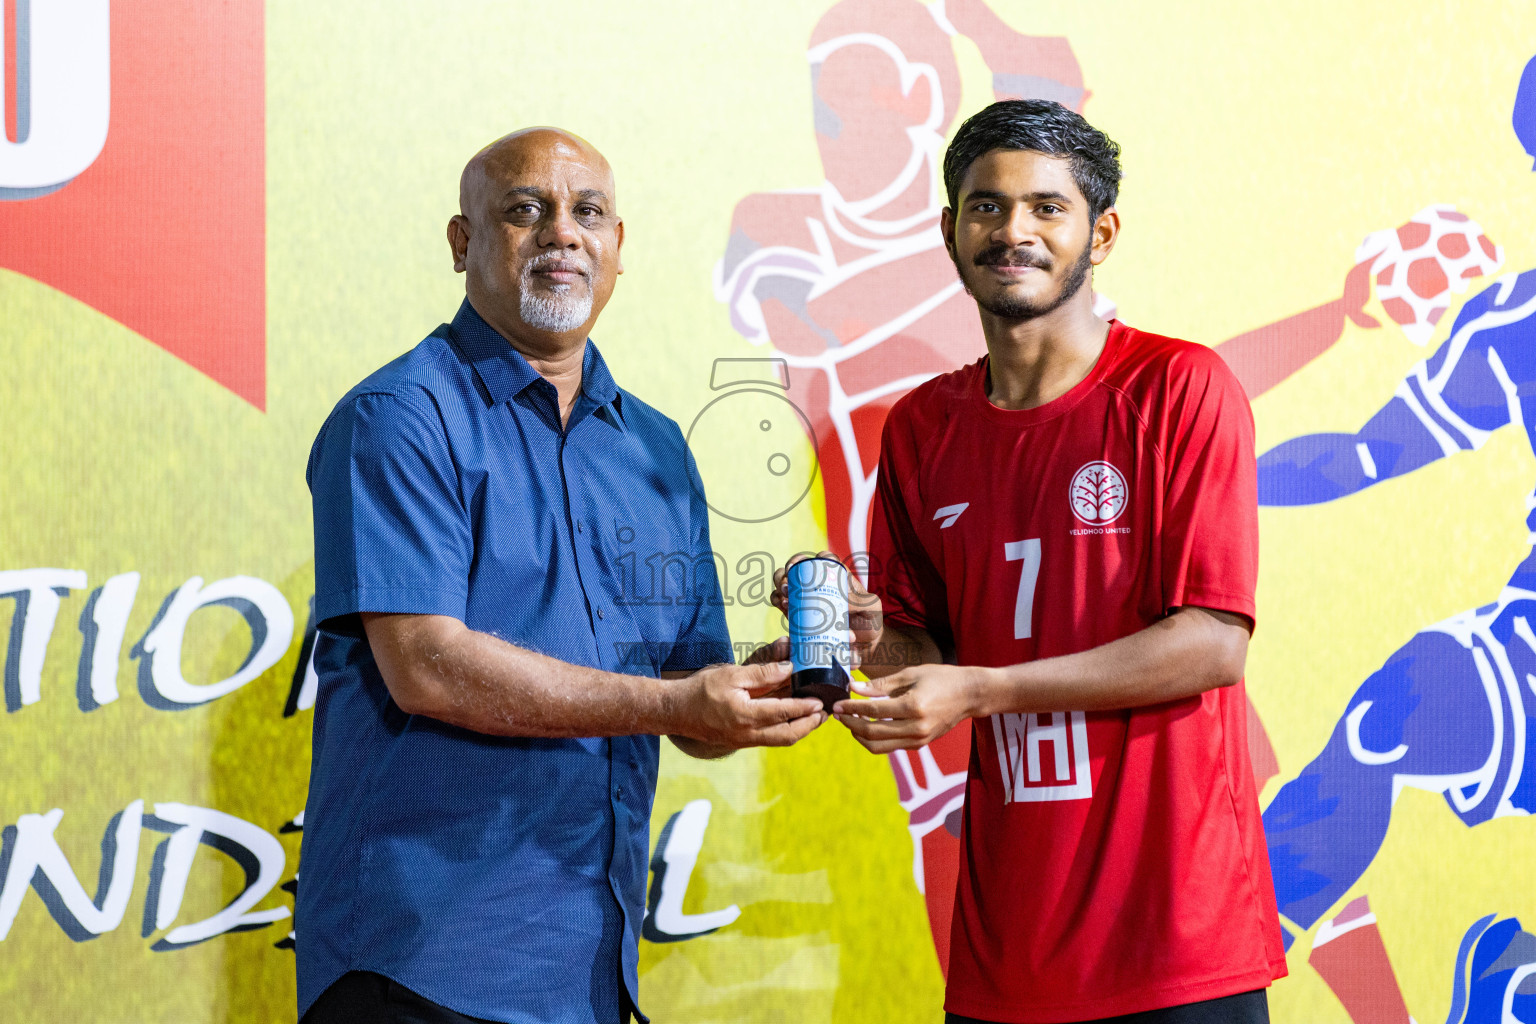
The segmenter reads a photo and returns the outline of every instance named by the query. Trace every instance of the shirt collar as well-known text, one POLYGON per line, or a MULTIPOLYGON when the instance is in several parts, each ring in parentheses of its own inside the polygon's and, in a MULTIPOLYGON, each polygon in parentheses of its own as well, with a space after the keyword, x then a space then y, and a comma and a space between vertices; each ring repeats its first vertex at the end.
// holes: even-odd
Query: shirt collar
MULTIPOLYGON (((466 298, 453 319, 451 326, 455 340, 470 361, 493 405, 508 401, 541 377, 515 348, 482 318, 466 298)), ((624 429, 621 393, 596 345, 589 338, 583 352, 582 393, 599 407, 612 406, 614 426, 624 429)))
POLYGON ((584 354, 582 384, 583 393, 599 407, 612 406, 615 413, 616 425, 623 427, 621 393, 595 343, 588 339, 584 354))

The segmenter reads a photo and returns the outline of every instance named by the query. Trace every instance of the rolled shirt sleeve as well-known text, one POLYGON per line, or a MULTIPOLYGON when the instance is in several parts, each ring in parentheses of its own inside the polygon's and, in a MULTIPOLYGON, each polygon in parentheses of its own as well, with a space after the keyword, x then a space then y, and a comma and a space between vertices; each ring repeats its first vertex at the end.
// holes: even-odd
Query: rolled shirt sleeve
POLYGON ((445 615, 464 620, 473 541, 470 518, 461 494, 443 423, 431 397, 425 394, 364 393, 355 395, 333 412, 312 448, 308 477, 313 497, 316 586, 315 611, 318 623, 362 612, 445 615))

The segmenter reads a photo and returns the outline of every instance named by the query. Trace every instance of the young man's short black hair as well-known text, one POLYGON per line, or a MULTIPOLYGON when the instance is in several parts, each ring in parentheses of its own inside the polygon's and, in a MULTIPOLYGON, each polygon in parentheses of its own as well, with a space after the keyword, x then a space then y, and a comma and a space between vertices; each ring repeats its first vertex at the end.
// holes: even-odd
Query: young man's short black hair
POLYGON ((1088 202, 1090 224, 1116 202, 1122 173, 1119 161, 1120 146, 1077 113, 1052 100, 999 100, 965 120, 947 150, 942 167, 949 208, 958 212, 959 187, 967 170, 978 158, 996 149, 1033 151, 1070 159, 1074 181, 1088 202))

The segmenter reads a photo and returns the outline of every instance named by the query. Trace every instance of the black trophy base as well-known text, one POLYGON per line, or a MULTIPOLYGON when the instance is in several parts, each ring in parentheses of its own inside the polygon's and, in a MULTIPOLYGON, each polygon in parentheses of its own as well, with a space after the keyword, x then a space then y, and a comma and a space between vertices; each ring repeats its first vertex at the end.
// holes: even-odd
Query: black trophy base
POLYGON ((839 665, 802 669, 792 675, 792 695, 797 698, 807 697, 820 699, 829 714, 835 702, 848 698, 850 694, 850 675, 839 665))

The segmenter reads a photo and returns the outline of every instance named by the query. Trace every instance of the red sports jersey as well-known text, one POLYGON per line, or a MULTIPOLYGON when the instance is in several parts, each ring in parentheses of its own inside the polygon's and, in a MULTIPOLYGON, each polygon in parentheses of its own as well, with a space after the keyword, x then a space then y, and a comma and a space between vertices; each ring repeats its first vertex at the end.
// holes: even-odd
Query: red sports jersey
MULTIPOLYGON (((923 627, 963 665, 1001 666, 1078 652, 1136 633, 1182 605, 1202 606, 1255 617, 1257 513, 1253 420, 1243 389, 1218 355, 1203 346, 1133 330, 1115 321, 1092 373, 1063 396, 1029 411, 1000 410, 986 399, 987 358, 920 386, 893 408, 885 426, 873 523, 871 580, 891 624, 923 627)), ((1198 1001, 1265 987, 1287 973, 1263 831, 1247 749, 1245 694, 1241 684, 1171 703, 1122 711, 995 715, 974 722, 946 1000, 949 1012, 1001 1022, 1079 1021, 1198 1001)))

